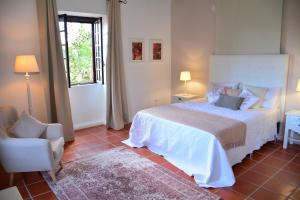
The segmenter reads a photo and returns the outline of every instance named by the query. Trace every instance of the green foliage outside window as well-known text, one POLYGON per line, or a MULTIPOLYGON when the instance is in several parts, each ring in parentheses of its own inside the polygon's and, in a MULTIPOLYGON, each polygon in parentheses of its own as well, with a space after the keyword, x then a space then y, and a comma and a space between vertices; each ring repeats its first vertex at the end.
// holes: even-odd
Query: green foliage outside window
POLYGON ((72 35, 69 39, 69 61, 70 73, 71 85, 89 83, 93 83, 93 65, 92 36, 91 25, 87 24, 77 23, 68 23, 69 34, 71 33, 72 35))

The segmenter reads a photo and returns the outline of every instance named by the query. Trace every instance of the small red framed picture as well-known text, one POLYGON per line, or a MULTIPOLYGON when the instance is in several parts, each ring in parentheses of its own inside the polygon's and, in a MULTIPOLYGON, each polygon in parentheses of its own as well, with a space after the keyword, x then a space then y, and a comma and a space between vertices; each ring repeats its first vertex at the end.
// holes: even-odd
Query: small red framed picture
POLYGON ((154 62, 158 61, 162 61, 163 55, 163 41, 158 39, 153 39, 151 40, 150 41, 150 57, 151 61, 155 61, 154 62))
POLYGON ((131 47, 130 60, 132 62, 143 62, 144 60, 144 41, 141 39, 130 39, 130 49, 131 47))

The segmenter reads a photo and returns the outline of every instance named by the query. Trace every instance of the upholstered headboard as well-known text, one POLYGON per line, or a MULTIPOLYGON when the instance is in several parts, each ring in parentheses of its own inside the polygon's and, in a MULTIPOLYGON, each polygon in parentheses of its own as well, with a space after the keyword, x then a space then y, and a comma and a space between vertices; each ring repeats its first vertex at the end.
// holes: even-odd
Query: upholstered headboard
POLYGON ((284 116, 285 104, 285 100, 287 84, 287 79, 289 56, 287 55, 212 55, 210 59, 210 82, 240 82, 251 85, 255 86, 264 87, 280 87, 282 92, 281 99, 281 113, 280 117, 282 120, 284 116))

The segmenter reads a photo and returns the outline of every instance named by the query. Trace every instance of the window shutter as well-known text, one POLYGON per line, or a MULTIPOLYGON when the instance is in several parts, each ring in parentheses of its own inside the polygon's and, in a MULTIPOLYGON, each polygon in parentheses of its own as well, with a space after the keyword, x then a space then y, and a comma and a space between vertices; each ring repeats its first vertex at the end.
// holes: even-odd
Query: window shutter
POLYGON ((59 27, 60 35, 62 46, 63 55, 64 61, 65 71, 68 84, 69 89, 70 87, 70 81, 69 64, 69 57, 68 46, 68 42, 67 33, 68 35, 67 28, 67 15, 65 14, 61 15, 59 15, 59 27))
POLYGON ((102 18, 100 18, 94 22, 94 33, 95 49, 94 54, 95 52, 95 65, 96 81, 101 83, 104 84, 104 70, 103 51, 103 45, 102 26, 102 18))

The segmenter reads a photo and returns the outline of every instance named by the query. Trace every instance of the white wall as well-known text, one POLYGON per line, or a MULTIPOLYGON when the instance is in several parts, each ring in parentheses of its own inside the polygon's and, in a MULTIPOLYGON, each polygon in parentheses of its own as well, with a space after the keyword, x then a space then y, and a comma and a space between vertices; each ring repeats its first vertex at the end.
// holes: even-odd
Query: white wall
POLYGON ((69 89, 69 94, 71 103, 72 115, 75 129, 81 129, 79 128, 89 127, 101 124, 105 124, 106 109, 105 88, 100 84, 87 84, 89 85, 76 86, 69 89))
POLYGON ((106 14, 106 0, 57 0, 57 6, 59 11, 65 11, 76 12, 89 13, 106 14))
POLYGON ((165 1, 157 0, 128 0, 127 5, 122 5, 121 9, 123 44, 123 49, 125 69, 127 98, 128 98, 129 113, 130 119, 139 110, 156 105, 170 103, 170 90, 171 66, 170 61, 171 57, 170 53, 171 17, 171 0, 163 0, 165 1), (139 38, 144 39, 145 45, 145 54, 146 58, 145 62, 139 63, 131 63, 129 60, 130 51, 129 40, 131 38, 139 38), (149 39, 163 39, 165 50, 165 55, 161 63, 155 63, 150 61, 149 50, 149 39))
POLYGON ((189 70, 191 72, 192 80, 187 83, 189 93, 197 94, 202 96, 206 94, 206 85, 208 81, 209 65, 209 56, 213 53, 215 44, 215 22, 214 1, 210 0, 173 0, 172 3, 172 57, 172 94, 181 93, 185 91, 184 82, 179 80, 180 72, 181 71, 189 70))
POLYGON ((282 15, 282 8, 283 0, 216 0, 216 44, 215 53, 218 54, 280 54, 281 21, 282 15))
MULTIPOLYGON (((15 74, 14 69, 15 56, 21 54, 32 54, 36 55, 38 63, 40 66, 39 57, 39 44, 38 27, 36 15, 36 9, 35 0, 28 0, 24 1, 16 0, 12 0, 8 1, 0 1, 0 25, 1 29, 0 34, 0 105, 12 105, 16 107, 19 113, 24 110, 28 109, 27 100, 27 94, 25 80, 23 75, 15 74)), ((43 88, 41 84, 40 75, 32 75, 30 80, 31 82, 31 88, 33 107, 33 115, 44 122, 47 120, 45 102, 43 88)))

